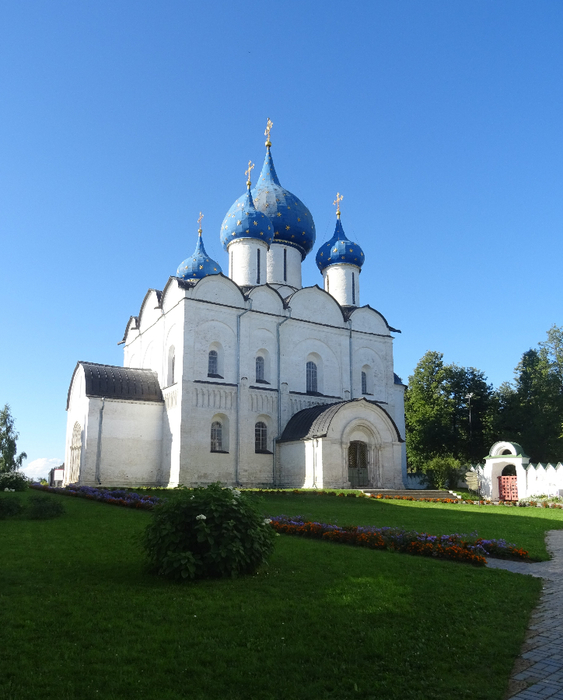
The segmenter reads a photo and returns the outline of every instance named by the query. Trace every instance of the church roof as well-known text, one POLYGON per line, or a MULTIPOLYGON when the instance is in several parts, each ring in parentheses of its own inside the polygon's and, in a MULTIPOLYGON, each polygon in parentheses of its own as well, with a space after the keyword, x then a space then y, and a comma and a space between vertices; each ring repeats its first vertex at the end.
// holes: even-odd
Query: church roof
MULTIPOLYGON (((80 361, 76 365, 70 385, 72 387, 75 375, 79 367, 83 368, 85 379, 85 394, 90 397, 100 397, 133 401, 163 402, 163 398, 157 374, 154 370, 107 365, 80 361)), ((70 387, 67 400, 67 410, 70 402, 70 387)))
MULTIPOLYGON (((246 205, 247 200, 250 194, 253 208, 268 219, 271 226, 272 243, 281 243, 298 249, 304 259, 314 246, 316 235, 314 222, 311 213, 301 200, 282 186, 276 173, 268 142, 266 154, 261 173, 257 183, 250 193, 245 193, 235 201, 224 219, 221 230, 221 240, 225 248, 231 238, 244 237, 231 229, 235 221, 242 220, 238 214, 246 205)), ((243 227, 248 237, 247 226, 243 227)))
POLYGON ((249 184, 247 192, 234 203, 227 213, 222 223, 220 236, 221 242, 225 250, 231 241, 251 238, 264 241, 268 246, 272 243, 273 235, 273 224, 269 217, 255 207, 249 184))
POLYGON ((215 275, 221 273, 222 269, 218 263, 208 256, 203 243, 202 232, 201 227, 198 231, 198 237, 196 247, 194 253, 180 264, 177 270, 177 277, 184 279, 199 279, 209 275, 215 275))
POLYGON ((303 260, 313 247, 316 237, 315 225, 310 211, 300 199, 282 186, 278 178, 274 165, 269 144, 267 148, 263 167, 257 183, 253 191, 253 195, 256 208, 266 214, 271 219, 274 229, 273 243, 280 243, 297 248, 301 253, 303 260))
POLYGON ((316 264, 321 272, 330 265, 347 263, 361 268, 365 260, 363 251, 359 245, 349 240, 344 232, 340 218, 340 214, 338 212, 334 235, 330 240, 322 245, 319 249, 316 256, 316 264))
POLYGON ((362 398, 349 401, 343 401, 331 404, 314 406, 300 411, 290 418, 278 442, 290 442, 299 440, 303 440, 326 436, 332 421, 337 412, 346 405, 359 401, 365 402, 377 407, 384 412, 391 421, 395 429, 399 441, 403 442, 395 422, 384 408, 377 403, 362 398))

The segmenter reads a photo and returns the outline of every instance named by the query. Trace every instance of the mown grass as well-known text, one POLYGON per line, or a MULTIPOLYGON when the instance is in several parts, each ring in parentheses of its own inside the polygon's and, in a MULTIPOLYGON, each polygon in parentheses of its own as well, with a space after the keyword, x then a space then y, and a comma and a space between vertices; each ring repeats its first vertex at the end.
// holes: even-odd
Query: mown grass
MULTIPOLYGON (((173 584, 147 574, 135 539, 149 520, 151 514, 51 494, 64 502, 66 514, 53 521, 8 520, 0 522, 0 597, 2 666, 0 696, 9 700, 117 698, 215 700, 253 698, 258 700, 379 699, 499 699, 503 696, 514 659, 518 655, 530 612, 541 593, 540 579, 460 564, 287 537, 277 537, 275 552, 268 567, 255 576, 237 580, 210 580, 185 585, 173 584)), ((265 512, 307 515, 348 524, 413 524, 413 528, 449 532, 454 519, 465 515, 464 507, 394 502, 386 503, 312 496, 269 496, 262 501, 265 512)), ((504 520, 521 527, 538 525, 542 511, 512 509, 499 513, 482 510, 469 517, 484 520, 495 537, 504 520)), ((560 511, 548 511, 550 527, 563 525, 555 517, 560 511)))
POLYGON ((343 498, 310 494, 288 494, 286 495, 269 494, 263 498, 265 511, 272 515, 300 515, 313 520, 344 525, 395 526, 435 535, 444 534, 476 532, 485 539, 502 538, 529 551, 530 557, 535 560, 545 560, 549 558, 545 545, 545 532, 551 529, 563 529, 563 509, 524 508, 500 506, 455 505, 412 501, 366 499, 362 498, 343 498))
MULTIPOLYGON (((502 538, 527 550, 531 559, 541 561, 549 558, 545 545, 545 532, 551 529, 563 529, 563 509, 549 509, 532 507, 461 505, 427 502, 343 497, 322 495, 311 492, 295 493, 288 491, 282 494, 272 492, 256 496, 262 500, 265 515, 301 515, 312 520, 343 525, 388 526, 399 527, 435 535, 444 534, 476 532, 485 539, 502 538)), ((175 498, 183 492, 177 490, 153 490, 148 492, 161 498, 175 498)))

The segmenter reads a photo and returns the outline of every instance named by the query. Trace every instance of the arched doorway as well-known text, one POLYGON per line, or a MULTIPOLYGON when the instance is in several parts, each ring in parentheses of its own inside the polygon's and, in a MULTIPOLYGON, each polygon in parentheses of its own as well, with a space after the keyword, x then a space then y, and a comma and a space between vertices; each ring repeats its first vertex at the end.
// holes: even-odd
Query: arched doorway
POLYGON ((74 483, 79 482, 80 474, 82 443, 82 430, 80 425, 77 421, 73 427, 72 440, 70 450, 70 462, 68 466, 68 478, 65 483, 74 483))
POLYGON ((352 488, 362 488, 369 486, 368 475, 368 446, 366 442, 355 440, 350 442, 348 450, 348 478, 352 488))
POLYGON ((499 500, 504 501, 518 501, 518 493, 516 469, 515 464, 507 464, 502 470, 501 474, 498 478, 499 500))

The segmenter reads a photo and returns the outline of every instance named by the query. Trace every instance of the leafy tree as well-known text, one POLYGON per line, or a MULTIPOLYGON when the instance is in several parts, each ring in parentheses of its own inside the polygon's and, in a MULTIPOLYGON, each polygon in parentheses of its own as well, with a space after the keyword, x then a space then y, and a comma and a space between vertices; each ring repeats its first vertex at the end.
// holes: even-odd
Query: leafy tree
POLYGON ((17 456, 17 440, 19 435, 14 429, 14 420, 11 414, 9 405, 7 403, 0 412, 0 473, 14 471, 21 467, 22 462, 27 456, 24 451, 17 456))
POLYGON ((455 488, 464 470, 461 465, 460 461, 451 456, 437 456, 428 461, 425 466, 425 472, 430 483, 433 487, 438 489, 451 488, 455 488))
POLYGON ((409 469, 422 472, 426 460, 445 453, 448 433, 448 416, 447 397, 444 391, 446 379, 442 353, 428 351, 420 360, 408 382, 408 387, 405 394, 406 440, 409 469))
POLYGON ((493 405, 493 391, 482 372, 473 368, 463 368, 454 364, 444 365, 443 354, 430 350, 421 359, 410 378, 405 398, 407 455, 410 470, 426 471, 428 461, 436 457, 450 457, 466 463, 480 460, 485 455, 491 438, 492 428, 491 410, 493 405))
POLYGON ((548 341, 541 343, 539 350, 532 349, 525 352, 515 371, 515 380, 513 384, 506 383, 501 386, 498 392, 499 411, 495 423, 498 435, 504 439, 517 441, 523 446, 533 462, 557 462, 563 459, 563 437, 562 433, 563 415, 563 346, 560 341, 562 331, 555 326, 548 333, 548 341))

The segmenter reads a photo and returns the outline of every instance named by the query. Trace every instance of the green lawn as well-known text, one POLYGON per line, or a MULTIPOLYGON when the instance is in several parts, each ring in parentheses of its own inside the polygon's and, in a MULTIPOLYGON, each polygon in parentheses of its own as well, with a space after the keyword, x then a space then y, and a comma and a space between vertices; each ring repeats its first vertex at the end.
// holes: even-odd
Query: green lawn
POLYGON ((549 558, 545 546, 545 531, 552 529, 563 529, 563 509, 549 509, 525 507, 458 505, 412 501, 340 498, 330 496, 302 494, 290 494, 284 495, 271 494, 263 497, 264 509, 271 515, 302 515, 317 521, 348 525, 394 526, 436 535, 443 534, 478 532, 479 536, 489 539, 505 539, 529 551, 530 557, 536 560, 545 560, 549 558))
MULTIPOLYGON (((135 698, 161 700, 242 700, 397 699, 501 699, 542 584, 539 579, 466 565, 283 536, 276 539, 276 550, 268 567, 255 576, 237 580, 215 580, 179 585, 146 574, 135 538, 149 520, 151 514, 50 494, 64 503, 67 513, 54 521, 0 520, 0 634, 2 654, 0 696, 9 700, 43 700, 135 698)), ((289 495, 263 498, 265 512, 309 515, 315 519, 350 524, 399 525, 439 533, 476 529, 487 536, 504 536, 524 547, 523 535, 535 544, 540 530, 563 526, 562 512, 531 509, 481 509, 406 502, 367 502, 357 499, 289 495)))

